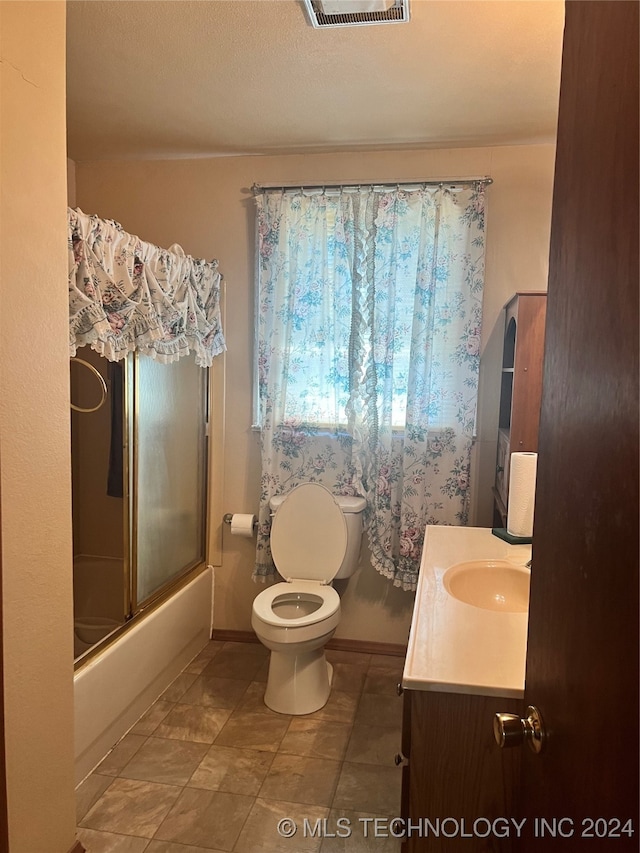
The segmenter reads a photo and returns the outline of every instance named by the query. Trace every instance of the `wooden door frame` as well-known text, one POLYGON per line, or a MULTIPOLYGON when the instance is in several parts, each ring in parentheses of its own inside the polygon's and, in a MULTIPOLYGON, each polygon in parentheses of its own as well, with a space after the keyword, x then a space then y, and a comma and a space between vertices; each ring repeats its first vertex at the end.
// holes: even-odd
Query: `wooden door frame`
POLYGON ((2 593, 3 587, 2 560, 2 506, 0 493, 0 853, 8 850, 8 818, 6 772, 6 767, 4 711, 5 706, 4 699, 4 668, 3 664, 4 658, 3 627, 3 597, 2 593))

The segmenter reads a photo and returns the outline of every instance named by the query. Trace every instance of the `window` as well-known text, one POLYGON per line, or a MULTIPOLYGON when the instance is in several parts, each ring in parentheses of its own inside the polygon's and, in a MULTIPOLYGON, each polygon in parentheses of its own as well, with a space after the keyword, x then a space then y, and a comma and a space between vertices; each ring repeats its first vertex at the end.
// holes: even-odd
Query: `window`
POLYGON ((439 188, 408 190, 371 187, 340 190, 267 192, 258 199, 258 238, 256 374, 254 386, 254 424, 261 425, 261 405, 270 383, 279 387, 278 411, 281 421, 298 421, 321 427, 345 428, 349 409, 358 393, 377 396, 380 419, 397 430, 409 423, 439 428, 453 424, 459 410, 458 377, 450 358, 443 355, 454 340, 459 367, 479 355, 482 266, 464 262, 471 253, 465 239, 471 213, 458 204, 460 190, 446 193, 439 188), (462 268, 470 286, 466 305, 456 277, 462 268), (444 206, 455 223, 442 223, 444 206))

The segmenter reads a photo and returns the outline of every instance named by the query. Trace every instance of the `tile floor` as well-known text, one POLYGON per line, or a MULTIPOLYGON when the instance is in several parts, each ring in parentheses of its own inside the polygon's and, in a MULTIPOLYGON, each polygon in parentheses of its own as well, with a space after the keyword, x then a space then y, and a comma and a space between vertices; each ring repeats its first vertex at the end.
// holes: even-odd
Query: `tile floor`
POLYGON ((401 773, 392 760, 400 748, 401 702, 395 691, 404 665, 401 658, 336 651, 326 652, 335 669, 332 693, 325 707, 310 715, 293 717, 272 713, 263 703, 269 653, 261 645, 210 641, 77 790, 78 836, 89 853, 317 853, 397 853, 401 846, 388 830, 388 818, 399 815, 401 773), (291 818, 299 826, 293 838, 279 836, 277 825, 282 818, 291 818))

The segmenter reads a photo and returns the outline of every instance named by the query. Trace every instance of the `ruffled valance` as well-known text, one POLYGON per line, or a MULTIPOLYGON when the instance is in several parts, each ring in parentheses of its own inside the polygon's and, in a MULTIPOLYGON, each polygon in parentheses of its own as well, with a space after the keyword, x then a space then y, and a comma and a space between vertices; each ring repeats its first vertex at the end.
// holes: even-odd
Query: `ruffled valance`
POLYGON ((119 223, 84 214, 80 209, 68 209, 69 241, 69 287, 70 355, 75 355, 78 346, 88 345, 112 362, 122 360, 130 351, 138 351, 166 364, 194 352, 197 365, 209 367, 213 357, 226 349, 220 318, 220 275, 217 261, 198 260, 186 255, 180 246, 174 245, 168 250, 161 249, 125 232, 119 223))

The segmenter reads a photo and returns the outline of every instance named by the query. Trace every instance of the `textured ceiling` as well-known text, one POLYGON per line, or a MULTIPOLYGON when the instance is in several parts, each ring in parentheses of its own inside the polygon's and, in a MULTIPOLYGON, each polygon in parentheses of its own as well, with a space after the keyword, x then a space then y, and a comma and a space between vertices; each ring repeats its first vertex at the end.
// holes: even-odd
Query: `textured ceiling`
POLYGON ((77 160, 200 156, 404 147, 442 147, 526 143, 552 140, 555 136, 564 9, 562 0, 411 0, 410 23, 320 30, 310 27, 302 4, 293 0, 110 0, 68 0, 68 155, 77 160))

